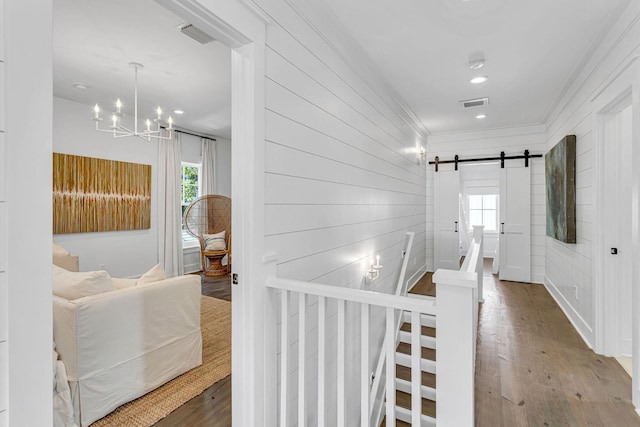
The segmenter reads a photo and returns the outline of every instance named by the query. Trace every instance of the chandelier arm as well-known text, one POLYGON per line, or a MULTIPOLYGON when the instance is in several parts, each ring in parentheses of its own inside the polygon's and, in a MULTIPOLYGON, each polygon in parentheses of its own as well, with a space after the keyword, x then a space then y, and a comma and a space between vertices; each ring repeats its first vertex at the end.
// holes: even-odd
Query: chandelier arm
POLYGON ((128 64, 134 68, 134 115, 133 117, 134 125, 132 130, 122 125, 118 118, 124 117, 119 107, 121 106, 119 97, 116 103, 117 111, 113 116, 113 125, 108 129, 100 129, 99 122, 103 120, 99 115, 99 108, 97 104, 94 109, 95 115, 94 119, 96 122, 96 131, 113 134, 113 138, 119 138, 135 136, 148 141, 152 139, 165 140, 172 140, 172 120, 169 116, 169 128, 164 128, 161 123, 161 111, 159 106, 157 119, 153 120, 157 122, 157 126, 155 130, 150 130, 150 121, 147 119, 147 129, 143 131, 138 131, 138 71, 144 65, 134 62, 128 64), (163 136, 163 128, 168 132, 163 136))

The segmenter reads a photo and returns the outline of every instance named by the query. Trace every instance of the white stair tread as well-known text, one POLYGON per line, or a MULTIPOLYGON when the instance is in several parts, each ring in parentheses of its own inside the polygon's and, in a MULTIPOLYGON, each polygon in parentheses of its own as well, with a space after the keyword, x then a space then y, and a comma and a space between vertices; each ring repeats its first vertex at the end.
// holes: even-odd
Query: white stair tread
MULTIPOLYGON (((408 394, 412 394, 412 387, 410 382, 402 379, 396 378, 396 388, 397 390, 408 394)), ((421 397, 427 399, 434 401, 436 400, 436 391, 434 388, 421 385, 421 397)))
MULTIPOLYGON (((395 358, 396 364, 410 368, 411 368, 411 356, 400 352, 396 352, 395 358)), ((436 365, 434 361, 426 359, 420 359, 421 371, 430 373, 435 374, 436 372, 436 365)))
MULTIPOLYGON (((436 317, 432 315, 421 314, 421 325, 424 326, 435 328, 436 326, 436 317)), ((410 312, 405 311, 403 312, 402 321, 405 323, 411 323, 411 316, 410 312)))
MULTIPOLYGON (((396 406, 396 416, 397 420, 400 420, 410 424, 412 423, 411 411, 402 407, 396 406)), ((436 427, 436 419, 432 417, 422 414, 421 417, 421 427, 436 427)))
MULTIPOLYGON (((425 348, 436 349, 436 337, 424 336, 424 334, 421 338, 421 346, 425 348)), ((411 345, 411 333, 406 331, 400 331, 399 336, 400 341, 411 345)))

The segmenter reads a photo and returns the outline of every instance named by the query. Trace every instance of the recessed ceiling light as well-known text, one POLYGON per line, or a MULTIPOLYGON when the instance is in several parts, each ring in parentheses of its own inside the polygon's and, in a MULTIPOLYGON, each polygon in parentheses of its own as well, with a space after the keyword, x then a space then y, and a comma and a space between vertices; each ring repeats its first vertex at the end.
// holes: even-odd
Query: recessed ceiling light
POLYGON ((80 90, 84 90, 88 89, 88 85, 84 83, 82 83, 78 82, 80 83, 75 83, 74 82, 73 87, 80 90))
POLYGON ((174 110, 174 112, 175 114, 180 115, 184 114, 184 111, 182 110, 174 110))
POLYGON ((476 116, 476 119, 483 119, 487 117, 487 115, 485 114, 480 114, 476 116))
POLYGON ((487 76, 479 76, 472 78, 470 81, 470 83, 475 84, 480 84, 485 82, 489 79, 488 78, 487 76))

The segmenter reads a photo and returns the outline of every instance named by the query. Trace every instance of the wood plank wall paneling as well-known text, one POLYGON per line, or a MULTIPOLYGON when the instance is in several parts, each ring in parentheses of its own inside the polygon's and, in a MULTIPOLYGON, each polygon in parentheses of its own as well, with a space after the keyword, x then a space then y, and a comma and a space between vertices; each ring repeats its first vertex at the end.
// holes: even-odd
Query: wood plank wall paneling
MULTIPOLYGON (((443 160, 452 159, 457 153, 461 159, 479 157, 493 157, 498 156, 502 150, 508 155, 513 154, 523 154, 526 148, 533 154, 544 154, 546 150, 544 126, 530 126, 526 127, 488 131, 435 135, 430 138, 428 149, 428 160, 432 161, 436 155, 443 160)), ((545 193, 544 159, 530 159, 531 175, 531 280, 536 283, 544 283, 545 265, 546 203, 545 193)), ((432 239, 429 243, 433 248, 433 190, 430 186, 430 204, 426 205, 429 213, 427 224, 427 235, 432 239)), ((429 169, 430 176, 434 173, 432 164, 429 169)), ((433 255, 431 251, 429 260, 433 263, 433 255)))
POLYGON ((594 114, 592 101, 597 94, 613 81, 640 48, 640 4, 631 1, 626 9, 595 51, 592 57, 580 71, 556 107, 549 115, 546 144, 548 149, 554 146, 564 135, 575 134, 577 138, 576 179, 576 218, 577 244, 564 244, 550 238, 545 238, 546 285, 588 343, 593 346, 593 329, 594 325, 593 312, 594 301, 593 290, 593 234, 595 215, 595 154, 594 147, 595 143, 594 114), (577 287, 578 298, 576 300, 574 287, 577 287))
MULTIPOLYGON (((426 140, 415 132, 422 126, 413 122, 404 109, 378 85, 370 70, 357 61, 358 54, 338 47, 330 40, 340 29, 314 8, 321 5, 292 5, 284 0, 255 0, 272 20, 267 29, 266 73, 265 235, 267 252, 278 253, 278 274, 283 277, 329 284, 388 291, 395 287, 399 275, 407 230, 416 232, 407 278, 425 267, 427 186, 424 167, 416 164, 415 146, 417 141, 426 147, 426 140), (378 252, 384 267, 378 280, 369 286, 364 284, 364 274, 369 261, 378 252), (307 8, 303 13, 293 7, 307 8)), ((317 299, 309 298, 307 304, 307 419, 315 419, 317 396, 317 299)), ((327 425, 335 424, 336 350, 336 303, 329 301, 327 309, 327 425)), ((358 374, 359 347, 350 343, 359 343, 359 310, 347 305, 347 352, 345 358, 349 375, 358 374)), ((359 383, 355 376, 347 379, 347 424, 356 425, 359 419, 359 383)), ((297 360, 298 303, 295 295, 290 300, 290 360, 297 360)), ((288 367, 289 390, 297 390, 297 372, 294 364, 288 367)), ((297 404, 291 400, 289 419, 297 419, 297 404)), ((379 343, 381 336, 372 336, 372 350, 379 343)), ((372 316, 372 332, 382 320, 372 316)))

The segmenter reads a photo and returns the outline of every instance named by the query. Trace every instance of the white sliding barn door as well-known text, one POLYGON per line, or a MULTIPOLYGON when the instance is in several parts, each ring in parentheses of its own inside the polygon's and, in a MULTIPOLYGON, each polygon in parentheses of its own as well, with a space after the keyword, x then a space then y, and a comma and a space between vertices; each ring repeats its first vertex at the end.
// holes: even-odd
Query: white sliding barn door
POLYGON ((531 278, 531 223, 530 211, 531 207, 531 177, 530 168, 524 166, 519 160, 505 161, 505 167, 500 170, 500 209, 499 240, 499 274, 500 280, 505 280, 523 282, 530 282, 531 278))
POLYGON ((434 264, 435 270, 440 268, 457 270, 460 268, 459 241, 459 203, 460 183, 459 172, 454 169, 454 165, 439 165, 439 171, 434 173, 434 264))

